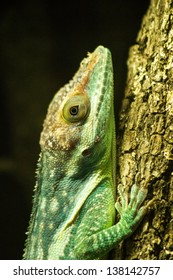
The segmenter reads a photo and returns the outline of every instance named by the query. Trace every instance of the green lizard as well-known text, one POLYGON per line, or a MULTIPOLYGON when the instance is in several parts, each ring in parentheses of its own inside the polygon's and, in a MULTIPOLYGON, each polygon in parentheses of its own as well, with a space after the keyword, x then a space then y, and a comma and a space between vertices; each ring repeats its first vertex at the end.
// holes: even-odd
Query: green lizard
POLYGON ((28 235, 24 252, 24 259, 106 259, 108 252, 120 242, 132 234, 146 212, 147 206, 141 206, 147 194, 146 189, 140 189, 134 184, 131 190, 130 202, 120 186, 119 191, 122 203, 115 202, 115 134, 113 94, 113 72, 111 55, 110 51, 102 46, 98 46, 95 51, 82 61, 78 71, 70 82, 57 93, 50 104, 40 141, 41 153, 38 165, 37 178, 28 235), (115 226, 115 206, 121 217, 119 221, 115 226))

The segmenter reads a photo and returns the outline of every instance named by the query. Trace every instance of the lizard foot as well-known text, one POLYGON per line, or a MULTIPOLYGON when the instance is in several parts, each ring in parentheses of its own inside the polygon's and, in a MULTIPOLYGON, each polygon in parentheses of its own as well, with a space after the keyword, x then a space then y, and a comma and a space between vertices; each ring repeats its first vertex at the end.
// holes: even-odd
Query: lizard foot
POLYGON ((129 196, 123 192, 123 188, 121 184, 119 185, 118 186, 118 191, 120 196, 121 202, 116 202, 115 207, 119 214, 120 214, 122 223, 126 224, 127 227, 131 229, 137 226, 140 222, 146 213, 148 207, 146 206, 141 206, 143 203, 147 195, 147 189, 141 188, 141 189, 134 184, 131 189, 130 198, 130 202, 129 200, 129 196))

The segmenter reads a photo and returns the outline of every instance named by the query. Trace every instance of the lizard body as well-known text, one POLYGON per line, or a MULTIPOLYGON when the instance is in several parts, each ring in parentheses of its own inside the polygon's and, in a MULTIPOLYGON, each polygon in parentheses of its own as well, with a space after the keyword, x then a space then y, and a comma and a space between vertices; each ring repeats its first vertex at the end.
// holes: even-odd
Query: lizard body
POLYGON ((120 220, 115 226, 115 137, 113 75, 111 54, 109 50, 99 45, 96 50, 81 62, 79 69, 71 81, 56 94, 49 107, 40 140, 41 150, 37 173, 37 178, 28 235, 24 252, 24 259, 102 259, 106 257, 109 251, 133 232, 145 213, 147 207, 140 207, 146 196, 146 191, 138 189, 135 184, 132 188, 130 204, 127 203, 127 199, 120 189, 121 205, 116 202, 116 207, 121 216, 120 220))

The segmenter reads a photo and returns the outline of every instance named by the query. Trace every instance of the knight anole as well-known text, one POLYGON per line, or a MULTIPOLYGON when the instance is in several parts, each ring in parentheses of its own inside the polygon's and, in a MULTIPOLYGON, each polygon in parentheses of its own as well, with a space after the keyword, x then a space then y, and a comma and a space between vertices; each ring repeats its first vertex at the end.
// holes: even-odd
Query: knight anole
POLYGON ((81 62, 79 69, 71 81, 58 91, 50 104, 40 140, 41 150, 37 173, 37 181, 35 189, 33 205, 24 255, 24 259, 100 259, 107 258, 107 254, 120 242, 131 234, 144 216, 147 207, 141 206, 147 194, 146 190, 138 188, 134 185, 131 190, 130 203, 120 187, 121 204, 117 202, 116 207, 121 216, 119 221, 115 226, 115 196, 116 192, 115 181, 116 158, 115 151, 114 95, 113 84, 113 72, 111 55, 110 51, 102 46, 99 47, 81 62))

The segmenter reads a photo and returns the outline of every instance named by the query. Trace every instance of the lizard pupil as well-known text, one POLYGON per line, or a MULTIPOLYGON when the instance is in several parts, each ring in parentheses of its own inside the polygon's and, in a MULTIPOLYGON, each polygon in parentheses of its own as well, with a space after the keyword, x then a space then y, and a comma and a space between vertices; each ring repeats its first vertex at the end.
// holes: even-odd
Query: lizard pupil
POLYGON ((79 106, 74 106, 70 108, 70 113, 72 116, 76 116, 77 115, 79 110, 79 106))

